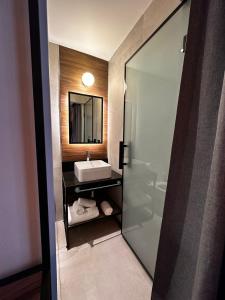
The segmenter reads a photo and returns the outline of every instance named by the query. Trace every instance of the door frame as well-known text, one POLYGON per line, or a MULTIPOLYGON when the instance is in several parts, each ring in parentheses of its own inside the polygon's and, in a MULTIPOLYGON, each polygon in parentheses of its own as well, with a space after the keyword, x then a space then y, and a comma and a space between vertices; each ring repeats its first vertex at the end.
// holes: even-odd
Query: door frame
POLYGON ((28 0, 29 10, 30 43, 31 47, 32 76, 33 88, 34 113, 35 121, 36 149, 39 199, 40 221, 41 237, 42 259, 42 280, 41 299, 57 299, 57 282, 56 259, 55 224, 55 208, 53 184, 53 167, 52 146, 51 125, 50 102, 49 72, 48 53, 48 40, 47 17, 47 4, 46 0, 28 0))

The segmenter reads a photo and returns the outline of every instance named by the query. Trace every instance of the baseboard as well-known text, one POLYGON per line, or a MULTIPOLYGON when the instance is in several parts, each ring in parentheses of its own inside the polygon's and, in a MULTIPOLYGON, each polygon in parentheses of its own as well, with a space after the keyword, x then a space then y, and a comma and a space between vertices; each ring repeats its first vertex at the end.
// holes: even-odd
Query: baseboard
POLYGON ((0 299, 3 300, 19 300, 19 299, 23 300, 40 299, 41 290, 42 282, 42 265, 39 265, 34 267, 15 274, 13 275, 0 280, 0 299))

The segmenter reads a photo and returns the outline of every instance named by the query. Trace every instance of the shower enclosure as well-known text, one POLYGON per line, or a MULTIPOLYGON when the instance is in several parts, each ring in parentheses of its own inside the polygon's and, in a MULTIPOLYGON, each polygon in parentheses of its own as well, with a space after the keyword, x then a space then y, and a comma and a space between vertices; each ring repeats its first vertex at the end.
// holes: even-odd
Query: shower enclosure
POLYGON ((126 64, 125 79, 127 87, 125 97, 125 114, 123 150, 124 154, 123 163, 124 186, 123 191, 123 213, 122 232, 124 237, 153 279, 155 269, 165 198, 166 193, 172 143, 175 124, 177 106, 185 49, 185 44, 188 26, 190 4, 188 0, 168 19, 126 64))

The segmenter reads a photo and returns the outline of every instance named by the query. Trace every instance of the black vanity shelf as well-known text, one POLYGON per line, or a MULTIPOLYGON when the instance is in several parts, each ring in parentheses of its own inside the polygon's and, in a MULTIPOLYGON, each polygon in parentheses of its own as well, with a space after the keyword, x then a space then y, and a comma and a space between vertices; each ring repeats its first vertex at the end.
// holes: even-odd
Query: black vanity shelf
POLYGON ((120 207, 111 199, 107 196, 106 198, 104 195, 104 191, 111 188, 117 187, 122 185, 122 176, 116 172, 112 171, 112 175, 110 178, 93 181, 79 182, 74 173, 74 171, 63 171, 63 214, 65 231, 66 237, 67 249, 70 249, 70 231, 74 228, 82 225, 88 223, 103 220, 106 218, 115 217, 121 215, 122 211, 120 207), (68 220, 68 210, 75 200, 76 200, 80 197, 89 198, 94 191, 94 195, 95 194, 93 199, 96 200, 96 203, 99 209, 99 216, 95 218, 81 222, 69 225, 68 220), (113 212, 110 216, 106 216, 100 209, 99 205, 102 200, 107 200, 113 208, 113 212))
POLYGON ((67 226, 70 228, 71 228, 79 226, 86 223, 91 222, 94 220, 97 221, 97 220, 101 220, 101 219, 110 217, 120 215, 121 213, 121 209, 112 201, 107 199, 108 203, 109 202, 113 209, 113 213, 109 216, 106 216, 101 210, 100 208, 99 211, 99 216, 95 218, 81 222, 70 225, 67 226))

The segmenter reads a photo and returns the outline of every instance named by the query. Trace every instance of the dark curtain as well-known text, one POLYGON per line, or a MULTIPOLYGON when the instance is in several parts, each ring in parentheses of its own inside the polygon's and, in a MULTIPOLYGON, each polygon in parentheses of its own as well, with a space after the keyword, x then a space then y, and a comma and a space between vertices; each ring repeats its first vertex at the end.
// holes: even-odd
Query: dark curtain
POLYGON ((70 139, 72 143, 79 143, 83 142, 82 137, 82 115, 81 104, 74 103, 71 105, 70 112, 70 139))
POLYGON ((157 261, 152 296, 152 300, 204 300, 225 299, 222 289, 223 284, 220 277, 222 271, 225 239, 225 86, 223 89, 225 61, 225 0, 192 0, 186 54, 184 64, 174 137, 166 198, 157 261))

